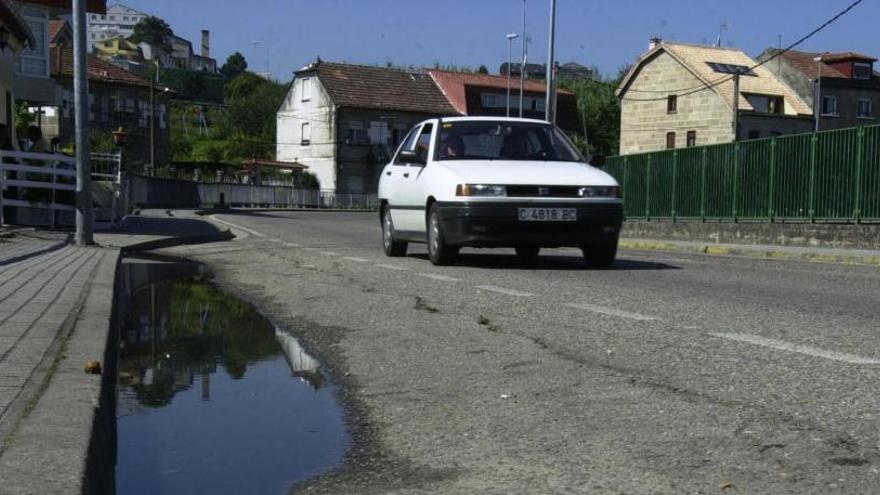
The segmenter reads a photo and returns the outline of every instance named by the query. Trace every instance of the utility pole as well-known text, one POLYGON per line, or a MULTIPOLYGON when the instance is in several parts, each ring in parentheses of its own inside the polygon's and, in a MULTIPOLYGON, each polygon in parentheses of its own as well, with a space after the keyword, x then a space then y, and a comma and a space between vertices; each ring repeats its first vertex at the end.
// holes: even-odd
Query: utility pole
POLYGON ((818 56, 813 59, 817 62, 817 73, 816 82, 815 99, 813 107, 814 108, 815 124, 815 132, 820 132, 820 118, 822 106, 821 79, 821 71, 822 57, 818 56))
POLYGON ((555 98, 554 94, 556 81, 555 80, 554 60, 555 36, 556 6, 556 0, 551 0, 549 42, 548 57, 546 71, 546 88, 545 111, 545 120, 551 122, 555 122, 555 110, 554 106, 555 98))
POLYGON ((156 108, 155 101, 155 86, 158 82, 158 76, 159 66, 157 62, 155 65, 155 76, 150 78, 150 176, 155 177, 156 163, 155 120, 155 112, 156 108))
POLYGON ((739 108, 740 86, 740 73, 738 69, 734 75, 734 90, 733 113, 733 134, 734 138, 733 141, 739 141, 739 108))
POLYGON ((86 37, 86 0, 73 0, 74 54, 74 80, 75 132, 76 160, 76 226, 75 241, 78 246, 93 245, 93 219, 90 168, 89 115, 89 96, 86 66, 87 62, 86 37))
POLYGON ((508 42, 509 51, 508 58, 507 83, 507 91, 506 112, 506 116, 510 118, 510 107, 511 85, 512 56, 512 41, 518 37, 519 35, 515 33, 511 33, 506 35, 508 42))
POLYGON ((526 0, 523 0, 523 11, 522 34, 522 57, 520 75, 519 98, 519 118, 523 118, 524 96, 524 83, 527 60, 526 21, 526 0))

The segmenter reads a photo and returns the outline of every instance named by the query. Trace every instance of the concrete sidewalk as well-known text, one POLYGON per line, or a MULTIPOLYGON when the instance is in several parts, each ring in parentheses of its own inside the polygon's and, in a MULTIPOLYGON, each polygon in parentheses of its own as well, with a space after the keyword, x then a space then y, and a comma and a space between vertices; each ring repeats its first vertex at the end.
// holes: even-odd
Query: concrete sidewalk
POLYGON ((232 235, 203 220, 174 218, 158 213, 128 220, 120 230, 95 234, 95 247, 71 246, 69 234, 22 231, 0 238, 0 481, 0 494, 49 493, 105 493, 114 488, 115 416, 115 327, 113 315, 116 269, 123 252, 173 245, 224 240, 232 235), (87 361, 101 361, 103 374, 89 374, 84 371, 87 361), (96 461, 97 456, 104 456, 109 462, 96 461))

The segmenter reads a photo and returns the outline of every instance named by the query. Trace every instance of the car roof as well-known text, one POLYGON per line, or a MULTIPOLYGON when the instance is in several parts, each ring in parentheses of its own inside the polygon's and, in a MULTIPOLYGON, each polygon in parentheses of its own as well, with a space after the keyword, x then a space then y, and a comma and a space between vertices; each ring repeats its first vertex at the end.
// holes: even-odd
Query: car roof
POLYGON ((454 117, 448 117, 429 119, 422 122, 434 122, 441 120, 444 122, 482 122, 487 121, 498 122, 529 123, 546 125, 550 123, 544 120, 523 118, 496 116, 458 116, 454 117))

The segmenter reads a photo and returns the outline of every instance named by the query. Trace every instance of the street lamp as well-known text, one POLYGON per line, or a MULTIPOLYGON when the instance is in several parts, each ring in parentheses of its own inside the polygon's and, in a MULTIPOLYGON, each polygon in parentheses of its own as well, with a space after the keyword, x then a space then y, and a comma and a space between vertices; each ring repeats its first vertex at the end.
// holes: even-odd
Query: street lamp
POLYGON ((271 78, 270 66, 269 45, 262 40, 254 40, 251 42, 254 46, 256 51, 258 45, 264 45, 266 49, 266 73, 267 79, 271 78))
POLYGON ((507 81, 507 93, 506 116, 509 117, 510 115, 511 75, 511 71, 512 67, 511 63, 512 55, 512 41, 518 38, 520 36, 515 33, 511 33, 506 35, 508 42, 509 51, 508 56, 507 81))
POLYGON ((819 132, 820 128, 821 100, 821 72, 822 56, 818 56, 813 59, 817 64, 817 71, 816 86, 814 107, 815 125, 815 132, 819 132))

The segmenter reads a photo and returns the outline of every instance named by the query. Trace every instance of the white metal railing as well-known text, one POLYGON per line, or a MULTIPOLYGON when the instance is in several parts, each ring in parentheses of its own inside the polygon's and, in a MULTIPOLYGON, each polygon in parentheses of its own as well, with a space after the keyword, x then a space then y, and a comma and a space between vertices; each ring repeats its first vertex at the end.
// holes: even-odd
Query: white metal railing
MULTIPOLYGON (((74 212, 77 208, 68 202, 58 202, 57 191, 68 191, 76 194, 76 157, 62 154, 24 152, 0 150, 0 224, 6 224, 5 213, 6 207, 51 210, 50 227, 56 227, 56 212, 74 212), (48 198, 38 201, 26 198, 27 190, 42 190, 51 192, 48 198)), ((121 171, 119 155, 107 154, 96 154, 91 156, 98 167, 90 174, 93 180, 111 182, 112 205, 98 205, 96 214, 109 209, 110 223, 115 224, 118 219, 117 215, 119 186, 121 182, 121 171)))

